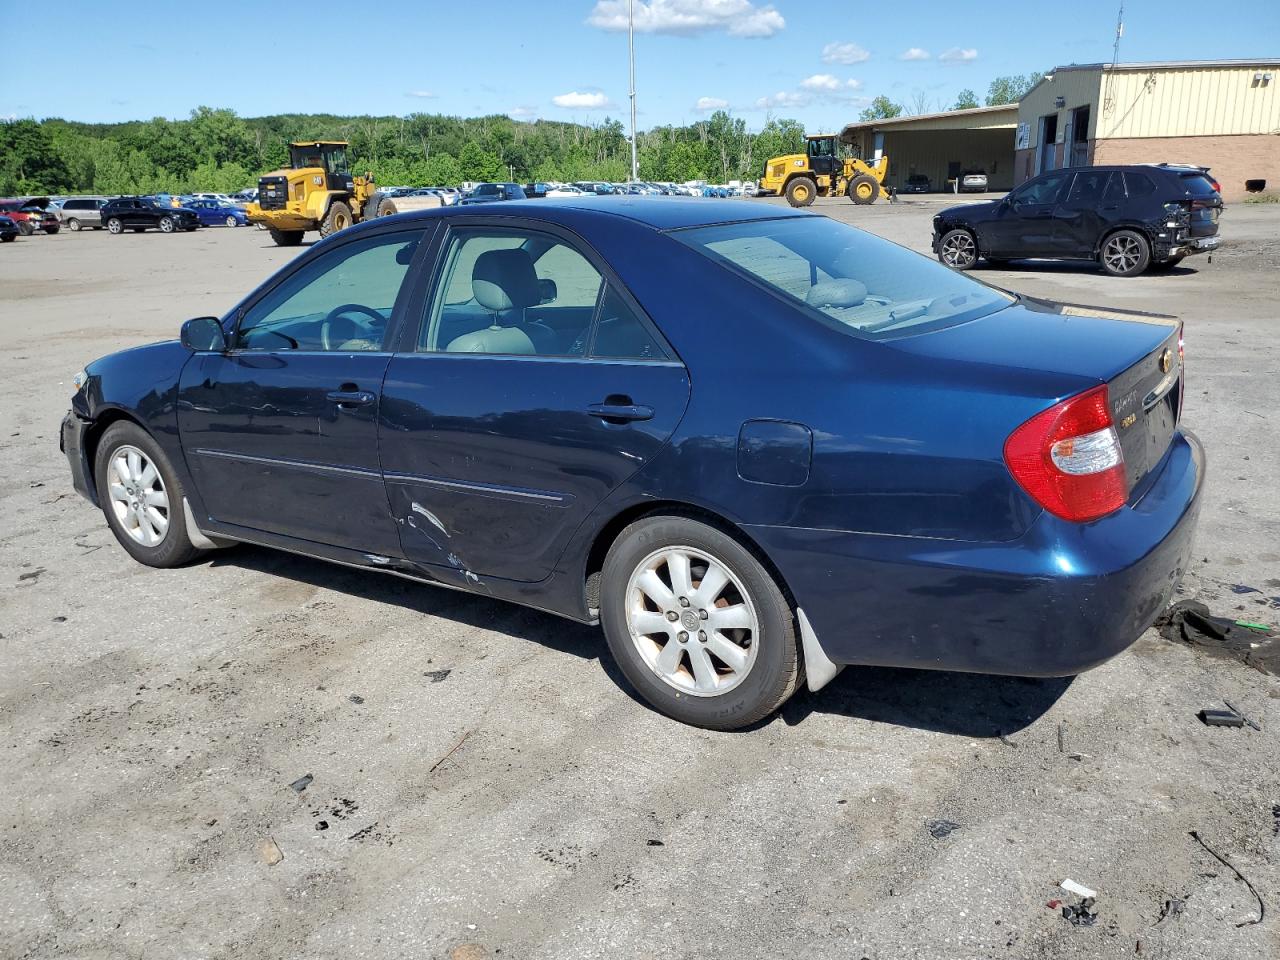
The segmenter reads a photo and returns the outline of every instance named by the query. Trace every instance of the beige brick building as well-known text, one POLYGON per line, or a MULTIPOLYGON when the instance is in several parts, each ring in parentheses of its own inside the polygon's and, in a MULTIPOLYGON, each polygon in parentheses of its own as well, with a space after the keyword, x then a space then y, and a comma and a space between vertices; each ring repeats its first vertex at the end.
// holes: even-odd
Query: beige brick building
POLYGON ((1017 184, 1045 170, 1081 165, 1161 162, 1188 163, 1210 167, 1228 203, 1256 193, 1280 194, 1280 59, 1248 61, 1238 60, 1074 65, 1055 68, 1020 101, 1014 147, 1014 179, 1017 184))

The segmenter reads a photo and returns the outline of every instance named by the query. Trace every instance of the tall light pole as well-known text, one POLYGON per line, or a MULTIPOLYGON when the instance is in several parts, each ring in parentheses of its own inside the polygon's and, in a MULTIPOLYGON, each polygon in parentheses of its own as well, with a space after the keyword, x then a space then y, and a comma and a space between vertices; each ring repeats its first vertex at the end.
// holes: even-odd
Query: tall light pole
POLYGON ((635 75, 634 40, 634 0, 628 0, 628 37, 629 59, 630 85, 629 97, 630 101, 630 115, 631 181, 638 180, 637 144, 636 135, 636 108, 635 75))

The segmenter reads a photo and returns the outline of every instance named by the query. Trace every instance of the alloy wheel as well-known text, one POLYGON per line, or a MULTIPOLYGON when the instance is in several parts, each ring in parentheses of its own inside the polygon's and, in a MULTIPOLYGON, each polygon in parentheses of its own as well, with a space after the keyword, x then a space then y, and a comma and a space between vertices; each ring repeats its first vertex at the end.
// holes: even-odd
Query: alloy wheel
POLYGON ((644 662, 662 681, 684 694, 701 697, 723 695, 743 682, 756 662, 759 642, 759 617, 742 581, 721 561, 705 551, 686 546, 669 546, 652 553, 639 564, 630 577, 626 592, 626 619, 631 640, 644 662))
POLYGON ((942 245, 942 255, 944 262, 951 266, 966 266, 972 263, 976 257, 976 246, 971 236, 961 232, 946 238, 942 245))
POLYGON ((1140 244, 1135 238, 1125 235, 1119 235, 1109 239, 1104 248, 1103 256, 1108 268, 1117 273, 1124 273, 1134 269, 1141 260, 1142 252, 1140 244))
POLYGON ((113 452, 109 463, 107 480, 109 496, 113 513, 123 529, 133 540, 144 546, 155 547, 162 542, 168 529, 171 513, 169 498, 157 466, 142 450, 131 445, 122 445, 113 452))
POLYGON ((237 222, 236 217, 228 215, 225 220, 225 225, 228 227, 237 227, 237 222))
POLYGON ((169 233, 173 232, 175 226, 173 220, 169 217, 165 217, 160 220, 159 226, 162 232, 169 233))

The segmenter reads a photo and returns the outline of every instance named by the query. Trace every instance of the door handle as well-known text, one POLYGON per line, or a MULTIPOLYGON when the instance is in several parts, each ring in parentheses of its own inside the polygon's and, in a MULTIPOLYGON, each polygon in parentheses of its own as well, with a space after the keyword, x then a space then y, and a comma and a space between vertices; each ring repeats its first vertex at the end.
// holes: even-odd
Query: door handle
POLYGON ((351 407, 368 405, 374 402, 377 397, 372 392, 357 390, 339 390, 326 393, 327 399, 335 403, 340 407, 351 407))
POLYGON ((588 413, 611 423, 622 423, 634 421, 644 421, 652 419, 655 413, 651 406, 631 403, 605 403, 593 403, 588 406, 588 413))

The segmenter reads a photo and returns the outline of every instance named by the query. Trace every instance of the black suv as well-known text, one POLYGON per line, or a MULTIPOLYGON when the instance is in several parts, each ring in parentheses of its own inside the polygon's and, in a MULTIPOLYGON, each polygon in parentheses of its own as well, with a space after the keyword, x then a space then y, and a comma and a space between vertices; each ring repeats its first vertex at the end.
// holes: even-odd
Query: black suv
POLYGON ((1223 206, 1217 185, 1203 168, 1161 164, 1072 168, 1046 172, 1022 184, 1001 200, 949 207, 934 217, 933 250, 944 264, 962 270, 972 268, 981 256, 995 266, 1017 258, 1093 259, 1111 276, 1134 276, 1148 269, 1168 269, 1189 255, 1209 251, 1219 246, 1218 221, 1223 206))
POLYGON ((100 210, 101 220, 111 234, 119 234, 128 228, 138 233, 153 227, 169 234, 178 230, 195 231, 199 225, 197 214, 192 210, 167 206, 150 197, 121 197, 108 201, 100 210))

